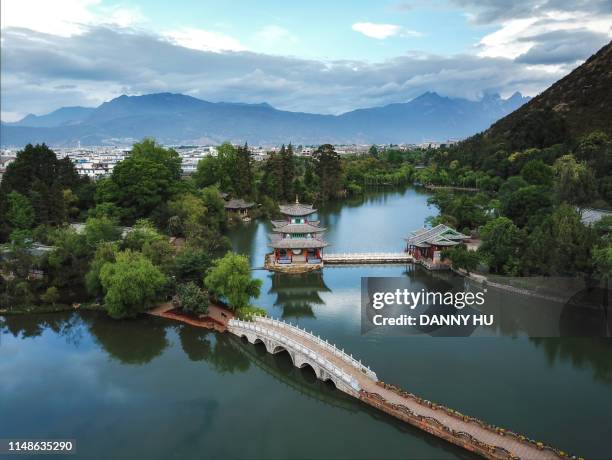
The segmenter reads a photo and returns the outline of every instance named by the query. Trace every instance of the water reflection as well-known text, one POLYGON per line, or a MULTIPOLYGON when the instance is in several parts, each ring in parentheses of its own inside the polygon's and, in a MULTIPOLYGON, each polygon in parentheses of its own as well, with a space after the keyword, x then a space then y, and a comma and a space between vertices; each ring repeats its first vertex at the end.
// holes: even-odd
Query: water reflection
POLYGON ((249 360, 232 345, 231 339, 228 334, 218 334, 212 331, 187 325, 178 326, 181 347, 191 361, 206 361, 219 373, 223 374, 228 373, 238 373, 247 371, 249 368, 249 360))
POLYGON ((3 317, 0 316, 0 331, 5 331, 17 338, 31 338, 40 336, 46 331, 51 331, 65 338, 68 343, 78 345, 83 336, 83 323, 80 315, 76 313, 65 312, 40 315, 34 315, 24 314, 10 315, 3 317))
POLYGON ((267 294, 276 294, 276 299, 273 306, 282 308, 282 318, 299 318, 303 317, 316 318, 312 307, 325 304, 320 294, 324 292, 331 292, 330 288, 325 284, 322 271, 318 271, 300 275, 290 275, 278 273, 273 273, 269 275, 270 283, 271 286, 267 294))
POLYGON ((101 348, 112 358, 124 364, 141 365, 149 362, 162 354, 169 344, 166 334, 166 324, 158 319, 146 316, 142 316, 136 319, 128 320, 114 320, 104 314, 86 315, 89 326, 89 331, 101 348))
POLYGON ((592 368, 594 379, 608 385, 612 385, 612 339, 600 338, 532 338, 531 341, 539 348, 543 349, 546 355, 548 362, 551 366, 558 362, 569 362, 575 368, 592 368))

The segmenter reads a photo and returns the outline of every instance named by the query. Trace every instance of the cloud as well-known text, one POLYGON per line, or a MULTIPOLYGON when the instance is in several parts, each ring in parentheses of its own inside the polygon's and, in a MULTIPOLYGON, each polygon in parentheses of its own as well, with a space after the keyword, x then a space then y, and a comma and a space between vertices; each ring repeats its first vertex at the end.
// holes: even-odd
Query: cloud
POLYGON ((262 28, 255 33, 255 38, 260 41, 268 42, 272 44, 276 43, 280 41, 287 42, 296 42, 298 38, 291 33, 291 32, 284 28, 276 25, 267 25, 262 28))
MULTIPOLYGON (((387 24, 364 22, 352 24, 352 30, 359 32, 368 37, 381 40, 398 35, 404 30, 401 26, 392 24, 387 24)), ((414 33, 414 31, 408 31, 414 33)))
POLYGON ((163 33, 169 41, 184 47, 197 50, 217 52, 226 51, 242 51, 247 49, 239 41, 227 35, 202 29, 188 27, 163 33))
POLYGON ((56 0, 50 1, 28 0, 1 0, 0 5, 0 16, 1 28, 16 27, 24 28, 66 37, 83 33, 88 25, 111 24, 122 27, 129 27, 145 21, 145 18, 138 7, 102 6, 100 0, 56 0))
POLYGON ((577 29, 575 30, 559 30, 548 32, 522 39, 523 41, 534 44, 527 51, 519 55, 516 59, 517 62, 529 64, 542 64, 549 65, 562 64, 581 61, 586 59, 592 54, 593 50, 603 46, 611 39, 605 34, 599 33, 584 29, 577 29))
POLYGON ((612 2, 608 0, 514 0, 510 1, 504 0, 450 0, 455 4, 472 12, 470 15, 475 23, 482 24, 501 23, 516 19, 521 19, 568 13, 572 14, 579 13, 587 13, 592 17, 612 14, 612 2))
POLYGON ((267 102, 281 109, 323 113, 338 113, 353 109, 409 100, 429 90, 450 96, 476 98, 485 93, 499 92, 507 96, 517 89, 531 95, 536 94, 564 74, 560 71, 543 71, 524 63, 502 58, 470 55, 443 56, 421 53, 414 53, 375 63, 356 60, 326 61, 279 56, 243 51, 220 51, 223 45, 207 41, 202 45, 185 46, 166 37, 136 29, 98 25, 87 27, 83 32, 70 38, 18 28, 4 28, 1 60, 3 83, 1 88, 2 110, 10 115, 31 113, 42 114, 67 105, 93 106, 123 94, 142 94, 165 91, 178 92, 213 101, 252 102, 267 102))
MULTIPOLYGON (((578 62, 585 59, 596 50, 612 39, 612 12, 606 13, 611 2, 604 4, 600 2, 585 3, 580 1, 569 3, 561 0, 551 0, 532 3, 512 2, 507 9, 497 8, 498 2, 490 1, 486 3, 487 7, 475 15, 475 20, 481 22, 501 20, 501 28, 483 37, 476 46, 478 55, 485 57, 504 57, 536 65, 574 65, 578 62), (576 11, 570 8, 575 3, 576 11)), ((462 0, 461 3, 472 3, 462 0)))

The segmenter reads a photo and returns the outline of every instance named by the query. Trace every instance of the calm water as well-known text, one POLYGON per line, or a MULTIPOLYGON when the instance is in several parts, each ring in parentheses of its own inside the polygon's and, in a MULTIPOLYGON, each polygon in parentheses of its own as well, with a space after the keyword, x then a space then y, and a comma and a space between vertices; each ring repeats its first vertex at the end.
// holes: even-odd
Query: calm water
MULTIPOLYGON (((466 453, 377 412, 316 380, 312 372, 293 368, 287 356, 270 356, 262 349, 225 336, 151 318, 118 322, 97 314, 66 314, 5 318, 0 340, 0 438, 19 437, 76 438, 79 458, 230 458, 253 459, 403 458, 436 459, 473 458, 466 453)), ((531 325, 547 323, 543 317, 557 314, 555 308, 527 298, 503 294, 495 305, 515 306, 517 315, 507 315, 501 325, 476 338, 393 337, 376 330, 362 337, 360 330, 360 277, 365 276, 407 276, 415 289, 465 288, 463 278, 399 266, 325 268, 322 273, 289 277, 257 270, 253 274, 263 280, 262 296, 256 302, 274 316, 282 317, 323 335, 368 363, 382 380, 397 384, 424 397, 589 458, 612 458, 612 347, 609 341, 589 339, 528 339, 531 325)), ((410 190, 373 193, 363 200, 328 206, 319 213, 333 252, 399 250, 408 231, 418 227, 435 210, 426 208, 426 195, 410 190)), ((265 222, 253 222, 231 233, 235 249, 251 256, 253 267, 262 266, 269 228, 265 222)), ((561 312, 550 328, 572 326, 561 312)))

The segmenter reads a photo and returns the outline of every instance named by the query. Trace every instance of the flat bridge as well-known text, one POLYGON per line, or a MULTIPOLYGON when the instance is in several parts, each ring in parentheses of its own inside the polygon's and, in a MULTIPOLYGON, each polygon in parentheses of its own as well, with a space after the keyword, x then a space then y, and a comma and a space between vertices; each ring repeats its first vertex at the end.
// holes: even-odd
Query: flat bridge
POLYGON ((255 316, 252 321, 229 319, 226 330, 237 336, 246 338, 250 343, 263 343, 267 351, 273 354, 287 351, 295 367, 311 366, 318 378, 324 381, 331 380, 338 389, 390 415, 413 425, 427 432, 488 459, 501 460, 526 459, 530 460, 575 459, 564 452, 516 433, 486 423, 435 403, 420 398, 391 385, 379 381, 374 371, 352 356, 325 340, 292 324, 266 317, 255 316))
POLYGON ((388 264, 409 263, 414 262, 414 258, 410 254, 403 252, 372 252, 370 253, 333 253, 323 254, 322 259, 325 264, 388 264))

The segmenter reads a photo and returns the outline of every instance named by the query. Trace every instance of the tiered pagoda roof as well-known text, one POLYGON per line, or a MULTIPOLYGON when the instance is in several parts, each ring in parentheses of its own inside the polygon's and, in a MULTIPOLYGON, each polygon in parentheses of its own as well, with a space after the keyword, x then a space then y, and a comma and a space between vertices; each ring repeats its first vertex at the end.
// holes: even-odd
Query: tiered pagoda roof
POLYGON ((471 238, 443 224, 440 224, 430 229, 424 228, 412 232, 410 236, 405 239, 410 246, 425 248, 432 246, 453 246, 459 244, 463 241, 471 238))
POLYGON ((267 245, 276 249, 316 249, 325 247, 329 245, 325 240, 314 238, 282 238, 277 240, 273 240, 267 245))
POLYGON ((312 204, 300 204, 296 197, 296 202, 291 204, 279 205, 280 212, 286 216, 286 220, 280 220, 272 221, 273 227, 273 233, 269 235, 271 242, 267 245, 275 249, 316 249, 325 247, 329 245, 327 242, 320 238, 320 234, 327 229, 319 227, 319 221, 309 221, 305 219, 293 219, 299 222, 292 222, 292 218, 297 218, 306 216, 316 212, 312 204))
POLYGON ((296 224, 285 221, 271 221, 274 227, 272 232, 281 233, 288 233, 292 234, 297 233, 323 233, 326 229, 318 226, 318 222, 308 222, 300 224, 296 224))
POLYGON ((283 205, 279 205, 280 211, 283 214, 288 216, 295 217, 306 216, 315 213, 318 209, 314 209, 312 204, 302 204, 297 201, 295 203, 283 205))

